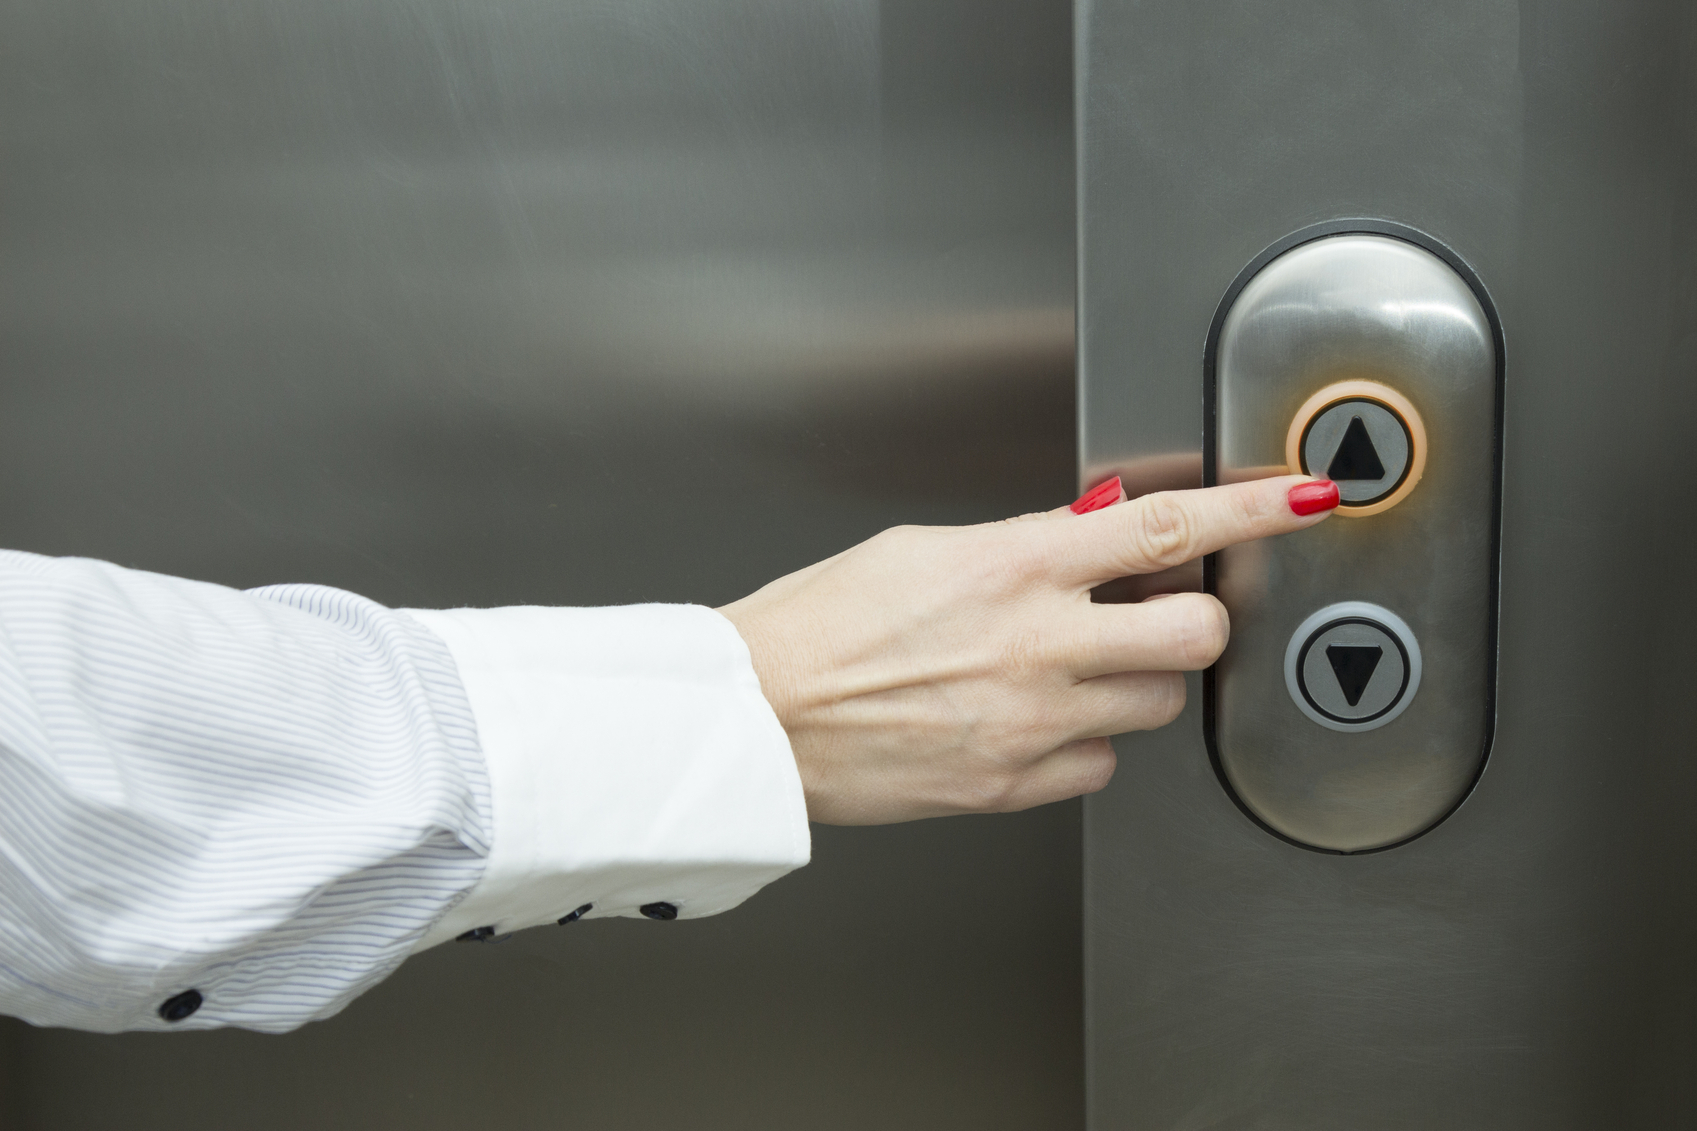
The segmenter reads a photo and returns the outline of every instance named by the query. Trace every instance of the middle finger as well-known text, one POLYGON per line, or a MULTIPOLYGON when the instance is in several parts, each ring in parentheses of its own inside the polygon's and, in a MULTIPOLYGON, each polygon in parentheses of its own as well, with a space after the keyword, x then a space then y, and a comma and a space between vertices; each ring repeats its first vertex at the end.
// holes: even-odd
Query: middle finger
POLYGON ((1083 680, 1111 673, 1134 671, 1187 671, 1208 668, 1219 656, 1229 639, 1229 618, 1224 606, 1211 594, 1179 593, 1134 604, 1080 603, 1068 638, 1063 662, 1074 677, 1083 680))

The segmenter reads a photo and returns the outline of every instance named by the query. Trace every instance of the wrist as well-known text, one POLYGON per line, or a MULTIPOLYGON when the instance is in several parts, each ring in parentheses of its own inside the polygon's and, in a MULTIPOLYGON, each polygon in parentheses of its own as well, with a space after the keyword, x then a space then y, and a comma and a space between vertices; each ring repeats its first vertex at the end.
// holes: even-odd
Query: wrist
POLYGON ((843 823, 834 814, 820 770, 824 760, 820 755, 828 741, 829 729, 808 723, 819 716, 817 697, 805 691, 812 684, 800 675, 808 667, 793 645, 782 634, 771 632, 757 604, 759 593, 715 610, 731 622, 749 650, 751 663, 762 692, 788 739, 801 781, 809 819, 826 823, 843 823))

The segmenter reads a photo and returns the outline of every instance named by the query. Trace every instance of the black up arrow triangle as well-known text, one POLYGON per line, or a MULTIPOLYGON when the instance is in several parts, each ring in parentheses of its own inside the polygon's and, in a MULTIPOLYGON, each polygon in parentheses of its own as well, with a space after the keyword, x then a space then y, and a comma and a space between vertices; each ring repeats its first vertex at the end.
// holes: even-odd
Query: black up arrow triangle
POLYGON ((1355 416, 1351 420, 1327 470, 1327 478, 1335 481, 1346 480, 1378 480, 1385 477, 1385 469, 1361 417, 1355 416))
POLYGON ((1326 655, 1349 707, 1357 706, 1383 655, 1382 647, 1374 645, 1351 645, 1333 644, 1327 646, 1326 655))

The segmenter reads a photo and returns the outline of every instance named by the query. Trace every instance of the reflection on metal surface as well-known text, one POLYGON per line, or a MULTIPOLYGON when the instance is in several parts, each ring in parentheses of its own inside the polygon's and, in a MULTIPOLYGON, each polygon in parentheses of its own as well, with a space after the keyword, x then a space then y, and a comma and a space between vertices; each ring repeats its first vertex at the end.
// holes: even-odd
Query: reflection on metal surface
POLYGON ((1398 844, 1429 828, 1457 806, 1479 772, 1490 739, 1493 676, 1498 357, 1493 325, 1473 287, 1449 264, 1408 237, 1348 232, 1285 242, 1285 249, 1247 274, 1223 305, 1213 350, 1215 479, 1224 482, 1286 456, 1295 436, 1314 450, 1295 453, 1314 475, 1336 468, 1371 521, 1337 522, 1251 550, 1230 548, 1218 555, 1215 589, 1232 615, 1232 640, 1212 675, 1208 712, 1217 770, 1241 806, 1275 832, 1308 846, 1350 853, 1398 844), (1343 609, 1368 601, 1362 623, 1345 632, 1343 609), (1397 652, 1387 659, 1362 650, 1376 647, 1397 652))
MULTIPOLYGON (((1066 13, 1038 3, 686 0, 641 4, 516 0, 233 0, 185 13, 169 0, 29 0, 0 14, 0 94, 7 159, 0 173, 0 348, 14 419, 37 422, 5 442, 6 458, 40 470, 71 497, 19 524, 17 493, 0 496, 0 518, 33 548, 104 556, 244 584, 311 575, 404 603, 528 599, 638 600, 655 593, 662 569, 603 569, 605 539, 577 536, 604 513, 588 490, 561 492, 560 483, 625 482, 725 438, 756 482, 808 477, 878 507, 954 495, 945 507, 864 517, 856 536, 892 520, 943 521, 1001 513, 1007 492, 1066 462, 1072 344, 1071 157, 1066 13), (494 512, 543 512, 530 537, 557 532, 556 546, 471 556, 459 547, 490 544, 494 512), (161 436, 180 457, 114 485, 60 434, 80 435, 122 467, 145 465, 161 436), (183 546, 167 498, 194 515, 225 514, 217 536, 183 546), (588 465, 489 476, 488 450, 588 465), (536 592, 529 580, 552 578, 576 592, 536 592), (1022 443, 1032 412, 1043 418, 1041 441, 1022 443), (254 416, 267 423, 260 443, 243 435, 254 416)), ((765 573, 841 548, 830 540, 776 552, 765 573)), ((749 548, 728 542, 707 552, 720 575, 742 572, 749 548)), ((715 504, 717 530, 750 493, 728 483, 715 504)), ((717 582, 699 599, 731 599, 734 588, 717 582)))

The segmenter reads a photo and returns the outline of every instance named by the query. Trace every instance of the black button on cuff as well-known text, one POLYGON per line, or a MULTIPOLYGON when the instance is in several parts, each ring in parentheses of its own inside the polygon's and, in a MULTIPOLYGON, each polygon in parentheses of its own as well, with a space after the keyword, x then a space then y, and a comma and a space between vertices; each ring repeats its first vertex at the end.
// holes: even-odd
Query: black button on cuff
POLYGON ((665 921, 675 920, 678 915, 678 909, 674 904, 667 902, 656 902, 640 906, 639 910, 642 915, 651 919, 665 921))
POLYGON ((204 1001, 203 995, 197 989, 190 989, 169 998, 158 1007, 158 1015, 168 1023, 178 1022, 191 1016, 200 1008, 204 1001))
POLYGON ((455 942, 487 942, 495 936, 496 929, 492 924, 471 929, 456 937, 455 942))
POLYGON ((564 925, 576 921, 588 912, 593 909, 593 903, 587 903, 577 908, 568 914, 557 920, 558 925, 564 925))

